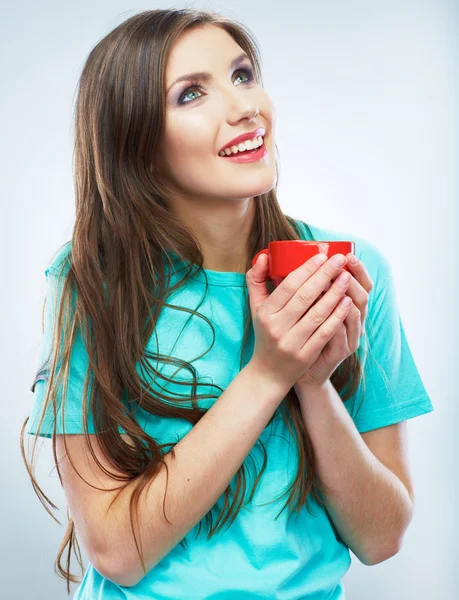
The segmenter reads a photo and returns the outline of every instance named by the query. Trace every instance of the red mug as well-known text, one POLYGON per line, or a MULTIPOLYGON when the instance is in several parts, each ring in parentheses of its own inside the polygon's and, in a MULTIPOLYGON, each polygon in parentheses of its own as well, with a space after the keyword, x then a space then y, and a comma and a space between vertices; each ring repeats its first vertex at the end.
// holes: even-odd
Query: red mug
MULTIPOLYGON (((316 241, 294 240, 282 240, 278 241, 273 241, 268 244, 268 249, 264 249, 258 252, 252 259, 252 266, 254 265, 259 255, 263 253, 267 254, 268 258, 268 278, 272 280, 277 287, 287 275, 315 255, 321 253, 326 254, 329 258, 335 254, 342 254, 345 256, 349 253, 355 254, 355 243, 352 241, 316 241)), ((346 264, 342 269, 348 271, 346 264)))

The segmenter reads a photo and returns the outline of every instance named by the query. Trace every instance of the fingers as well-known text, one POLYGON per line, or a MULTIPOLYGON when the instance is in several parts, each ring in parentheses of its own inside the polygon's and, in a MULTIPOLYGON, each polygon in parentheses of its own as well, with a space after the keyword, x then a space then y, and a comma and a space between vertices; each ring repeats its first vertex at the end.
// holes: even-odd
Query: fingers
MULTIPOLYGON (((321 268, 317 270, 299 287, 297 291, 282 311, 282 321, 285 325, 286 329, 291 329, 314 304, 314 309, 321 304, 323 310, 324 305, 316 301, 329 283, 337 278, 341 271, 346 278, 346 287, 349 283, 350 275, 347 271, 343 271, 343 267, 346 261, 345 257, 341 254, 337 254, 323 264, 321 268), (345 261, 338 262, 340 258, 345 261)), ((335 281, 329 290, 341 291, 341 287, 334 285, 338 282, 335 281)), ((329 292, 324 296, 325 297, 329 296, 329 292)), ((334 306, 330 306, 330 313, 333 307, 334 306)))
POLYGON ((291 329, 289 333, 292 345, 299 350, 303 347, 308 339, 314 337, 313 343, 318 344, 317 340, 323 340, 322 349, 325 344, 334 334, 343 321, 348 315, 352 307, 352 300, 345 294, 351 278, 348 272, 344 271, 332 284, 328 292, 323 295, 300 319, 291 329), (350 304, 344 306, 339 303, 344 299, 350 304), (314 336, 318 331, 318 335, 314 336))
POLYGON ((265 301, 264 308, 267 314, 273 314, 282 310, 295 294, 300 286, 314 274, 327 260, 327 256, 322 253, 314 255, 299 267, 287 275, 284 279, 265 301))
POLYGON ((359 282, 362 287, 369 293, 374 287, 374 283, 367 269, 364 264, 360 261, 351 252, 347 256, 348 260, 348 264, 350 269, 354 276, 359 282), (357 262, 354 264, 349 260, 353 255, 357 262))
POLYGON ((345 320, 344 325, 346 329, 347 342, 351 352, 355 352, 360 345, 360 339, 363 334, 362 331, 361 318, 360 311, 356 307, 354 303, 345 320))
POLYGON ((304 331, 310 331, 311 324, 308 320, 308 315, 305 315, 296 326, 292 330, 296 336, 295 343, 301 356, 316 356, 316 361, 324 347, 334 336, 343 324, 349 313, 352 306, 352 302, 348 296, 344 296, 338 302, 324 323, 311 334, 305 334, 304 331), (344 300, 350 303, 347 305, 343 305, 344 300))
POLYGON ((269 297, 269 293, 266 282, 268 274, 268 255, 261 252, 256 262, 246 274, 246 281, 249 294, 249 301, 252 315, 254 315, 269 297))

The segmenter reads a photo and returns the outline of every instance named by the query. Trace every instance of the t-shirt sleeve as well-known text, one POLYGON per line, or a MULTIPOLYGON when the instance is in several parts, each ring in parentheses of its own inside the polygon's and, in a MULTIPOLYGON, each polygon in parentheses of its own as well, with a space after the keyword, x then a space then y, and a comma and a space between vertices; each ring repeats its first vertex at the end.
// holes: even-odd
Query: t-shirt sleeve
POLYGON ((418 370, 408 342, 398 306, 393 272, 387 259, 376 246, 362 239, 356 244, 356 255, 360 258, 372 277, 374 285, 370 293, 365 330, 358 353, 363 363, 363 378, 356 393, 344 403, 359 432, 364 432, 393 424, 434 411, 433 407, 418 370))
MULTIPOLYGON (((378 247, 366 239, 351 233, 320 227, 298 220, 300 239, 322 241, 353 240, 355 244, 355 253, 368 271, 373 283, 373 287, 369 294, 368 309, 364 334, 361 338, 357 354, 363 369, 363 377, 357 390, 344 404, 360 433, 397 423, 434 411, 433 407, 418 370, 408 342, 399 310, 392 268, 388 260, 378 247)), ((339 396, 344 397, 344 389, 339 396)))
MULTIPOLYGON (((53 329, 61 298, 64 279, 64 275, 59 280, 58 271, 52 266, 45 270, 46 282, 46 300, 44 312, 42 344, 34 383, 31 388, 33 395, 33 404, 26 430, 28 434, 51 438, 54 431, 54 413, 52 401, 47 405, 44 419, 40 427, 40 432, 37 431, 44 408, 45 394, 48 386, 53 329)), ((63 386, 59 387, 56 393, 56 433, 64 433, 69 434, 84 433, 83 416, 83 397, 85 380, 89 365, 89 358, 81 332, 78 331, 73 344, 70 359, 68 379, 65 398, 63 394, 63 386)), ((87 398, 88 412, 88 433, 94 433, 94 428, 92 416, 89 410, 89 398, 91 386, 89 381, 87 398)))

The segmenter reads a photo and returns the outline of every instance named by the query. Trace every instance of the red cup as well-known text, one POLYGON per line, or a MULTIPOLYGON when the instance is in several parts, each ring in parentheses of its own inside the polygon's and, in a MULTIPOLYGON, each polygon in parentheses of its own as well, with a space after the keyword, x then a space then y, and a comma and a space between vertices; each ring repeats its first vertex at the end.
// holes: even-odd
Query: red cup
MULTIPOLYGON (((268 278, 273 281, 277 287, 287 275, 315 255, 321 253, 326 254, 329 258, 335 254, 342 254, 345 256, 349 253, 355 254, 355 243, 352 241, 316 241, 294 240, 282 240, 270 242, 267 249, 260 250, 252 259, 252 266, 254 265, 259 255, 263 253, 267 254, 268 258, 268 278)), ((348 271, 346 264, 342 269, 348 271)))

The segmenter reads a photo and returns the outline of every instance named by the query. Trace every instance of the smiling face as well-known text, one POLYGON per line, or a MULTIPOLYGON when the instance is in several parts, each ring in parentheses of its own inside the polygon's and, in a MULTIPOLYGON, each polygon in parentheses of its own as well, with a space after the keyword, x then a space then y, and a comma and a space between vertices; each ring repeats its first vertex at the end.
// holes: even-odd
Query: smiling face
POLYGON ((175 42, 168 60, 166 71, 166 108, 164 133, 160 146, 160 171, 180 199, 199 201, 200 208, 244 201, 272 189, 276 181, 273 132, 275 117, 274 107, 266 91, 255 81, 250 58, 243 58, 232 64, 244 51, 225 30, 213 25, 205 25, 186 30, 175 42), (253 131, 261 126, 267 131, 264 140, 267 152, 260 160, 246 163, 238 163, 219 155, 219 150, 240 134, 253 131), (190 78, 174 83, 177 79, 194 72, 209 72, 208 80, 190 78), (198 81, 200 88, 192 83, 198 81))

